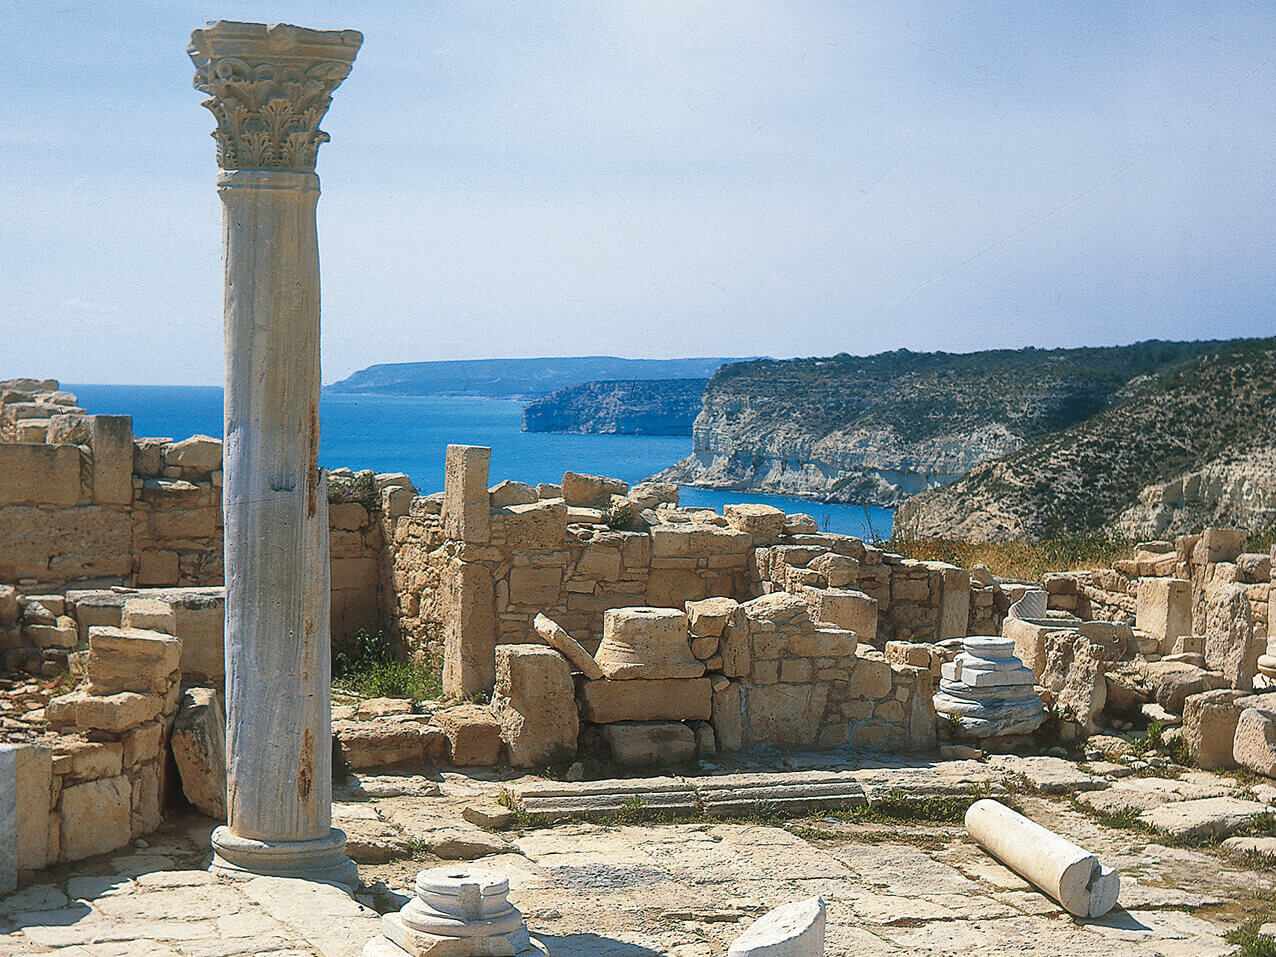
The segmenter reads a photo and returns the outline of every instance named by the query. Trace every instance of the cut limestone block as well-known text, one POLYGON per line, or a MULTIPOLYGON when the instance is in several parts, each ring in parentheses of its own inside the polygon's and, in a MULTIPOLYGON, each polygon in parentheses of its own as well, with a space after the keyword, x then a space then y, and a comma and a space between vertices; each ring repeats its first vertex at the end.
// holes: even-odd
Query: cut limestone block
POLYGON ((683 612, 673 608, 632 607, 611 609, 604 612, 603 638, 594 657, 605 676, 612 679, 658 679, 695 678, 705 674, 705 666, 691 654, 686 618, 683 612))
POLYGON ((1224 796, 1164 804, 1142 812, 1139 816, 1140 821, 1172 836, 1185 839, 1207 837, 1218 839, 1225 838, 1253 819, 1270 811, 1268 806, 1260 802, 1224 796))
POLYGON ((743 504, 729 504, 723 507, 723 514, 732 527, 758 537, 773 538, 783 534, 787 517, 782 510, 765 504, 745 503, 743 504))
POLYGON ((179 666, 182 647, 182 640, 160 632, 134 628, 118 628, 95 626, 89 629, 89 652, 87 666, 90 692, 97 695, 111 695, 121 692, 135 692, 145 694, 162 694, 166 692, 179 666))
POLYGON ((603 509, 610 505, 612 495, 626 496, 629 490, 628 483, 615 479, 605 477, 574 473, 569 471, 564 474, 562 485, 563 498, 568 506, 603 509))
POLYGON ((474 544, 485 544, 490 540, 491 524, 488 481, 491 448, 457 445, 449 445, 446 452, 444 500, 442 510, 444 528, 448 538, 474 544))
POLYGON ((1119 874, 1114 870, 1102 866, 1094 855, 996 801, 985 799, 971 805, 965 816, 965 825, 972 838, 996 858, 1057 901, 1073 916, 1095 918, 1105 914, 1115 906, 1119 891, 1119 874))
POLYGON ((136 597, 125 600, 121 620, 122 629, 143 629, 170 635, 174 634, 174 618, 171 605, 162 599, 136 597))
POLYGON ((458 766, 489 766, 497 764, 501 747, 501 725, 490 708, 469 704, 446 709, 435 716, 435 720, 447 735, 450 745, 451 762, 458 766))
POLYGON ((64 788, 61 797, 61 850, 59 859, 63 862, 75 861, 122 847, 132 839, 130 812, 131 790, 129 779, 123 775, 88 782, 64 788))
POLYGON ((753 924, 729 948, 727 957, 823 957, 825 950, 826 905, 821 898, 815 897, 807 900, 784 905, 769 912, 753 924))
POLYGON ((558 755, 575 754, 579 723, 571 671, 566 658, 553 648, 536 645, 498 645, 496 649, 496 682, 492 705, 501 727, 500 736, 507 746, 511 765, 517 767, 539 767, 558 755))
POLYGON ((534 619, 533 626, 536 635, 547 645, 564 656, 573 669, 583 674, 586 678, 596 680, 604 676, 595 659, 583 647, 555 622, 543 614, 538 613, 534 619))
POLYGON ((1178 637, 1192 634, 1192 606, 1191 583, 1186 580, 1174 578, 1141 578, 1138 583, 1136 621, 1137 628, 1157 639, 1163 653, 1169 651, 1178 637))
POLYGON ((1233 740, 1233 756, 1237 764, 1268 777, 1276 777, 1276 713, 1247 707, 1239 716, 1233 740))
POLYGON ((1233 753, 1233 744, 1240 714, 1244 709, 1235 702, 1244 693, 1225 688, 1193 695, 1187 698, 1184 707, 1182 729, 1183 740, 1196 766, 1206 770, 1232 769, 1237 766, 1233 753))
POLYGON ((390 716, 354 721, 342 720, 333 722, 333 730, 340 744, 341 755, 352 769, 361 770, 409 763, 419 765, 424 759, 423 726, 414 719, 400 720, 390 716))
POLYGON ((215 820, 224 821, 226 817, 226 761, 225 718, 215 690, 205 688, 190 688, 184 692, 174 724, 171 740, 172 751, 186 798, 202 812, 215 820))
POLYGON ((608 724, 620 721, 685 720, 709 720, 712 716, 712 696, 710 679, 704 677, 695 679, 615 680, 584 681, 580 687, 581 713, 586 720, 601 724, 608 724))
POLYGON ((719 597, 687 602, 685 606, 689 634, 694 638, 720 638, 739 603, 732 599, 719 597))
POLYGON ((610 746, 613 760, 619 764, 633 766, 670 765, 690 762, 696 755, 696 737, 691 727, 681 722, 620 722, 602 726, 601 733, 603 740, 610 746))

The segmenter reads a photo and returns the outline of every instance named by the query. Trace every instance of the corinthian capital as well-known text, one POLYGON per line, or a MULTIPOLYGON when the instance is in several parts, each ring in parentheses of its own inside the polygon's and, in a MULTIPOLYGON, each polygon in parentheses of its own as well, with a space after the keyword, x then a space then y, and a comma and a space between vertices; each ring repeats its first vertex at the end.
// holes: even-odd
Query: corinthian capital
POLYGON ((309 172, 315 169, 318 146, 330 138, 318 127, 330 104, 332 93, 348 75, 363 38, 357 30, 319 31, 288 25, 214 21, 192 33, 188 52, 196 67, 194 88, 211 95, 203 104, 215 115, 219 166, 223 169, 261 169, 309 172))

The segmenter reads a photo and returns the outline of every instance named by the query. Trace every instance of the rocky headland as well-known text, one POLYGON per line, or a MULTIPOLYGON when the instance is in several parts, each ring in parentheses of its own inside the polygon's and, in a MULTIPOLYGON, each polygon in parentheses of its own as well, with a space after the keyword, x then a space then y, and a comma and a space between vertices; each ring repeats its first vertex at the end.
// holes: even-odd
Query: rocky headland
POLYGON ((745 490, 894 507, 916 493, 954 481, 985 462, 1020 451, 1107 410, 1132 382, 1219 349, 1221 343, 1172 343, 1153 341, 1129 346, 1100 348, 999 350, 962 354, 897 351, 878 355, 739 362, 721 368, 711 377, 693 428, 693 453, 657 477, 661 480, 715 488, 745 490))
POLYGON ((919 494, 902 504, 895 515, 895 535, 910 539, 941 538, 981 542, 1115 533, 1133 538, 1161 538, 1220 524, 1260 531, 1276 522, 1276 339, 1217 343, 1213 352, 1153 376, 1141 376, 1117 393, 1110 407, 1029 446, 980 465, 955 483, 919 494))
POLYGON ((562 432, 639 435, 691 436, 693 423, 700 409, 707 378, 649 380, 596 381, 558 390, 524 406, 523 432, 562 432))

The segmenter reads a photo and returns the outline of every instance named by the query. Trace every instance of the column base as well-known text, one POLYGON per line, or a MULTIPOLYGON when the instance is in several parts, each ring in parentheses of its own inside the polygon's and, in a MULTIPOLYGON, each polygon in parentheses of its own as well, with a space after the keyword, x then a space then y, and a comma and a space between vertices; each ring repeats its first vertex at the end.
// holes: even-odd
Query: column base
POLYGON ((244 878, 271 876, 301 879, 332 884, 340 887, 352 895, 359 884, 357 865, 345 855, 346 835, 340 829, 332 828, 328 837, 309 841, 267 841, 238 837, 225 826, 220 826, 213 832, 211 842, 214 854, 210 869, 215 873, 244 878))

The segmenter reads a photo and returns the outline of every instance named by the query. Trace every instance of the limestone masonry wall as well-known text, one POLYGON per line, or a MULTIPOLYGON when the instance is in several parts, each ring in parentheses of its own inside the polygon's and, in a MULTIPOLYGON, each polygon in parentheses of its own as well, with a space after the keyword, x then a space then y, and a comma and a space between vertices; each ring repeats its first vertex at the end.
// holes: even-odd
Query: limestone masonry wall
MULTIPOLYGON (((0 383, 0 581, 32 594, 61 592, 69 588, 216 586, 223 582, 223 523, 221 497, 222 440, 199 435, 181 441, 133 436, 130 416, 90 414, 54 381, 12 380, 0 383)), ((384 540, 380 495, 388 486, 414 491, 406 476, 335 471, 331 482, 332 634, 337 642, 364 628, 383 628, 384 540), (362 500, 347 495, 352 484, 368 489, 362 500)))

